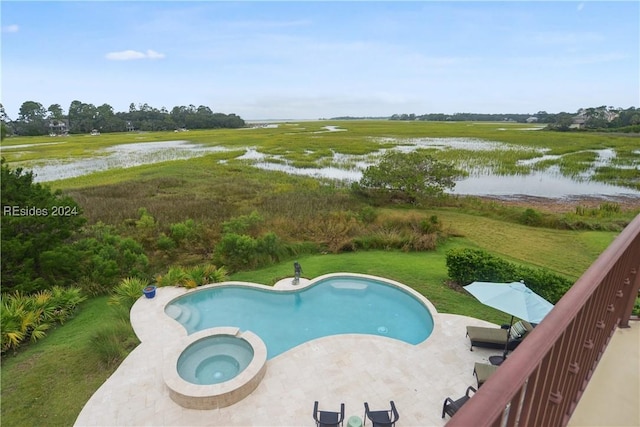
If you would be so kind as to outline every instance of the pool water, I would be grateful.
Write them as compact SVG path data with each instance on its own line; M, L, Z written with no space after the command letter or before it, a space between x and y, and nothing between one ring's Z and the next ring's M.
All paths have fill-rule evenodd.
M297 291L275 291L239 285L221 286L202 290L180 297L166 306L165 312L184 326L189 334L212 327L231 326L255 332L267 345L267 358L272 358L302 343L321 337L340 334L366 334L382 336L401 340L410 344L417 344L425 340L433 331L433 319L427 307L410 294L397 287L369 278L333 276L319 281L313 285Z
M235 377L247 367L253 357L253 351L249 343L241 339L229 336L211 336L200 340L187 347L178 360L177 367L179 375L185 380L194 384L215 384L227 381Z

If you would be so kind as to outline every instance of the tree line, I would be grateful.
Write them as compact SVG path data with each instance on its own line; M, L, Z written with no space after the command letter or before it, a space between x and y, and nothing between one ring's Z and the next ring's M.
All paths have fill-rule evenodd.
M626 109L610 106L580 108L576 113L565 112L555 113L549 113L545 111L540 111L534 114L496 114L474 113L457 113L453 114L433 113L420 115L412 114L394 114L388 119L410 121L416 120L425 121L501 121L525 123L530 122L546 124L549 129L564 131L574 128L592 130L607 130L640 132L640 108L631 107Z
M17 119L11 120L6 114L3 107L0 103L0 118L2 122L2 137L9 135L31 136L53 134L79 134L93 132L154 131L186 129L237 128L245 126L244 120L237 115L214 112L208 107L203 105L175 106L170 111L163 107L159 109L150 106L146 103L137 105L131 103L127 112L116 112L112 106L107 103L97 106L74 99L70 105L66 114L61 104L53 104L46 108L40 103L35 101L27 101L22 104Z

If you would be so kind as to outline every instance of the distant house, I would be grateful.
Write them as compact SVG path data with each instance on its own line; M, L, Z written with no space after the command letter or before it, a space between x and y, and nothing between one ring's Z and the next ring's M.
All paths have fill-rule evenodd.
M60 136L67 135L69 130L69 123L67 119L51 119L48 124L49 132L49 136Z
M532 116L526 119L526 123L534 123L538 122L538 118L534 116Z
M92 130L90 134L90 135L95 136L100 135L100 132L96 129L92 129Z
M135 127L133 125L131 121L127 121L126 124L126 126L127 132L131 132L135 131Z
M595 113L591 111L592 116L600 119L604 119L608 123L614 120L619 116L619 112L614 110L608 110L604 108L595 109ZM584 109L579 109L577 115L573 117L573 121L570 128L579 129L584 128L589 118L588 110Z

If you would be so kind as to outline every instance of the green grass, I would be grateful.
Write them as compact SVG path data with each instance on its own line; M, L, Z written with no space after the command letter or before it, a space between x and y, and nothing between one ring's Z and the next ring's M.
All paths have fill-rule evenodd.
M592 232L548 229L531 227L466 213L462 213L452 209L439 209L426 212L435 214L443 223L445 229L465 237L470 246L488 250L504 258L538 267L543 267L558 273L574 279L580 276L614 238L617 233L611 232Z
M114 369L105 367L91 345L91 338L95 332L108 318L111 308L107 306L107 297L98 297L83 303L75 317L56 329L49 332L47 337L38 342L22 349L15 355L7 355L2 358L1 399L2 425L6 427L47 426L69 426L73 424L83 406L99 386L110 376Z

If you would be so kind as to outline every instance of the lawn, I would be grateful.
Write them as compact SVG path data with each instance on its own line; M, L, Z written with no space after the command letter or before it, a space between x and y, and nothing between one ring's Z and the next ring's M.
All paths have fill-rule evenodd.
M101 325L112 320L106 297L98 297L87 301L81 305L75 317L49 333L43 340L19 350L17 354L4 356L2 360L1 397L1 413L2 425L6 427L39 426L72 426L77 416L86 402L99 386L110 376L114 369L103 366L98 355L91 346L91 337Z

